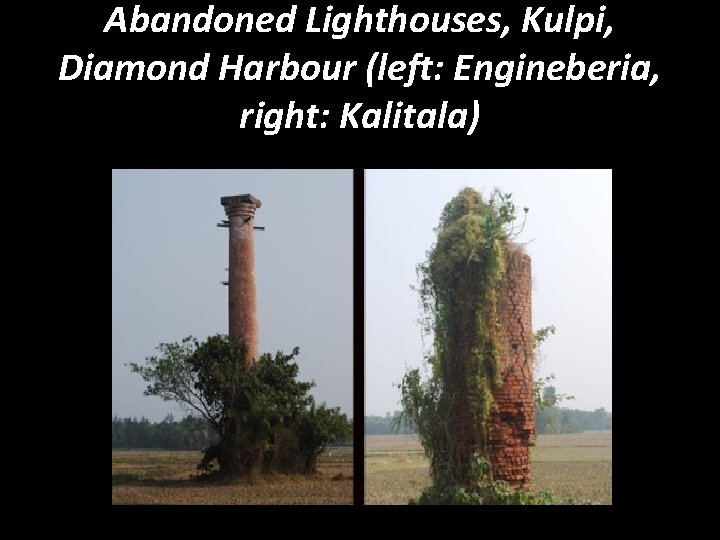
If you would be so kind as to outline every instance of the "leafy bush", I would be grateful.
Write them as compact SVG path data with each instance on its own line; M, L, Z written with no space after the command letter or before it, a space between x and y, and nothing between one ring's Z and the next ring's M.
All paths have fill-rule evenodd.
M218 435L219 442L208 447L198 468L206 472L212 472L214 459L218 461L221 475L230 476L260 472L311 472L315 470L317 457L324 449L326 444L351 439L352 430L346 416L338 409L315 404L313 397L308 394L315 382L297 382L298 366L293 360L300 350L296 347L289 356L279 352L274 356L264 353L256 363L246 363L246 344L223 335L215 335L202 342L189 336L180 343L160 344L161 355L146 358L146 365L130 364L132 371L141 375L149 384L145 393L181 403L203 416Z

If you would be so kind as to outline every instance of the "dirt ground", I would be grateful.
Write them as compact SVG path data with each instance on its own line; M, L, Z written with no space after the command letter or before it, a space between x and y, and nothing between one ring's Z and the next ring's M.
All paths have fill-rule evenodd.
M200 459L201 452L133 450L127 451L113 451L113 473L112 504L283 504L287 505L308 504L352 504L353 490L353 456L351 447L339 447L327 450L319 457L317 474L311 475L281 475L267 476L253 482L242 481L232 485L219 485L202 481L197 478L196 466Z

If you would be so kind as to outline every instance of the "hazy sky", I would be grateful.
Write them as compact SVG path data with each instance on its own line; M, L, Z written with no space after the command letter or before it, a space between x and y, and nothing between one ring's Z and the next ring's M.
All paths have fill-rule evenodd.
M409 288L416 283L415 268L436 240L433 228L437 226L442 208L466 185L488 195L494 186L512 194L517 208L529 206L527 225L517 241L530 242L525 248L532 259L533 290L533 328L554 324L558 332L542 345L539 376L555 373L557 392L576 395L576 400L565 402L565 406L588 410L600 407L612 411L612 171L528 170L367 170L366 175L365 215L366 225L365 255L366 384L366 414L383 414L398 409L399 391L391 385L400 381L406 367L422 366L423 350L420 329L416 322L420 315L417 293Z
M178 341L189 334L201 338L218 333L227 333L227 288L219 283L227 278L228 254L228 229L215 227L217 222L225 218L220 196L251 193L263 202L255 217L256 226L265 226L267 230L255 232L256 277L261 352L291 351L294 346L299 346L300 381L314 379L318 385L312 391L318 402L324 401L352 415L352 332L353 244L352 170L337 171L217 171L113 170L112 196L112 412L122 417L143 416L159 422L168 412L182 418L183 410L173 403L142 395L146 384L123 363L143 361L146 356L155 354L158 343Z

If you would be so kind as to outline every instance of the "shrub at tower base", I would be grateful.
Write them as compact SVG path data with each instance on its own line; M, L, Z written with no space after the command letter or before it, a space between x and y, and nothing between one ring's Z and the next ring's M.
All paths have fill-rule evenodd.
M219 477L232 478L269 472L292 473L309 473L315 470L317 458L327 444L352 439L352 429L345 414L340 413L339 408L328 408L324 404L317 406L309 392L315 382L297 382L298 367L293 358L300 352L296 347L289 356L279 352L274 356L264 353L256 363L246 363L247 348L244 343L222 335L215 335L202 342L189 336L180 343L164 343L159 345L160 356L147 357L144 365L129 364L133 372L140 374L149 385L144 393L183 404L206 418L219 437L219 443L208 448L198 468L210 472L215 458L219 465Z
M532 494L511 488L507 483L493 479L488 425L495 405L494 394L501 384L501 359L504 353L498 309L498 293L505 272L514 257L522 255L522 247L509 241L522 229L516 223L515 208L510 195L495 191L487 202L473 189L465 188L445 206L436 229L437 241L428 253L426 260L417 267L423 331L432 337L432 347L428 359L431 369L430 379L423 380L418 369L409 370L400 383L403 411L402 420L415 427L430 462L432 486L423 493L418 502L428 504L541 504L554 502L551 493Z

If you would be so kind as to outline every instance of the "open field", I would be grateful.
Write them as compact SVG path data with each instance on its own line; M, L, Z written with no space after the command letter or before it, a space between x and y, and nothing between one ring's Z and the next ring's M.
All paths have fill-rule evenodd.
M353 480L352 447L334 447L323 453L318 459L318 472L314 475L276 475L259 479L255 483L243 482L231 485L220 485L196 480L196 466L201 458L201 452L189 451L168 451L134 450L112 452L112 504L352 504Z
M612 431L604 431L565 435L538 435L536 445L532 450L532 490L537 491L552 489L559 501L571 498L605 504L612 504ZM365 461L365 504L406 504L410 498L417 498L425 487L430 485L428 474L428 462L416 437L409 435L374 435L365 437L366 450Z

